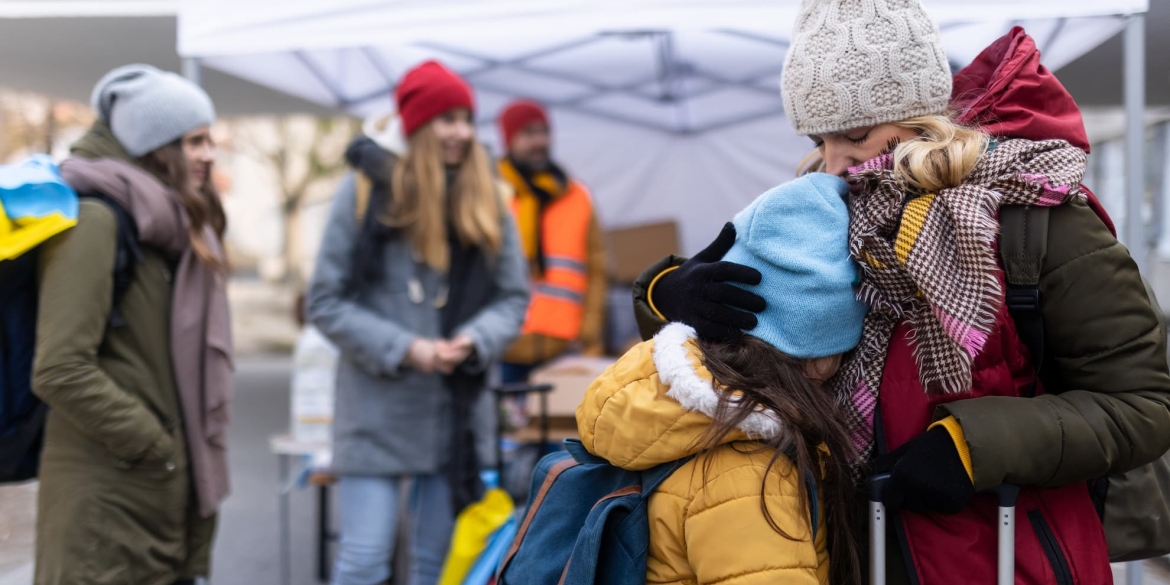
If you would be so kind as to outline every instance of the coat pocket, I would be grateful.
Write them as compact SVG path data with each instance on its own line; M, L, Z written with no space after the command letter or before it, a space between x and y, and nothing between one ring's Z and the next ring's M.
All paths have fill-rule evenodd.
M178 471L170 472L145 466L125 471L117 471L86 463L51 466L42 478L37 529L37 582L49 584L98 583L160 583L175 579L174 569L185 555L185 516L188 504L188 476Z
M126 471L134 469L149 470L173 470L177 465L177 440L168 431L159 438L139 461L133 462L119 462L118 468Z

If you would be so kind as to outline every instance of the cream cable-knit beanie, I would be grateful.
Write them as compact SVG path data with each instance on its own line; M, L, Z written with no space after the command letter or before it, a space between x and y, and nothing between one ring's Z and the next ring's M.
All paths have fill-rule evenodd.
M785 112L799 135L827 134L946 111L952 88L951 74L937 27L923 9L919 0L803 0L786 59L781 85Z

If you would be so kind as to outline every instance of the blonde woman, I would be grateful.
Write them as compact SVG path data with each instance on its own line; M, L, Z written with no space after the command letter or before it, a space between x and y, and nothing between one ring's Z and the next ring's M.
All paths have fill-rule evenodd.
M988 49L952 80L937 29L916 0L806 0L798 17L782 83L786 111L796 130L816 145L807 168L845 177L851 181L849 246L862 268L861 298L871 304L861 343L831 383L861 456L855 464L858 476L875 470L892 473L883 500L899 513L890 519L891 583L995 582L996 501L976 494L1005 482L1023 487L1017 503L1016 583L1098 584L1111 582L1108 553L1096 506L1096 479L1148 463L1170 448L1170 386L1164 337L1137 268L1081 182L1088 146L1079 112L1064 88L1041 66L1035 44L1018 28ZM736 237L731 227L710 248L686 263L673 258L647 271L639 291L639 314L646 334L668 320L687 322L709 337L731 337L754 327L764 302L727 282L759 283L759 274L747 267L718 261ZM1039 285L1046 348L1043 355L1030 355L1005 304L1005 274L997 259L1000 210L1010 205L1050 208L1047 245Z
M308 317L341 351L336 392L333 469L339 476L341 542L333 582L339 585L374 585L389 578L401 478L413 477L411 585L431 585L437 581L457 512L480 496L479 469L491 464L494 421L491 398L485 391L485 370L519 333L528 301L526 266L510 216L495 186L486 152L475 140L472 91L461 78L437 62L427 62L406 73L395 94L409 149L400 159L368 149L351 149L350 160L359 168L339 188L308 294Z

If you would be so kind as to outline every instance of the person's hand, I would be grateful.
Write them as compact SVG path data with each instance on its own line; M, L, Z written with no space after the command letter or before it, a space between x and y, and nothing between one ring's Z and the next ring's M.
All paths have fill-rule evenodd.
M470 336L463 334L451 340L440 340L435 343L436 349L436 370L444 374L450 374L470 357L474 347L474 343Z
M753 268L721 260L735 242L736 232L734 225L729 221L714 241L704 250L687 261L677 269L661 277L654 287L651 302L668 321L681 322L694 328L700 337L717 340L733 341L742 336L744 331L755 328L758 322L756 315L767 307L763 297L732 284L758 285L762 278L761 272Z
M403 365L421 373L429 374L436 371L437 361L437 351L436 342L432 340L419 338L413 341L410 346Z
M878 458L874 465L875 473L889 473L890 477L884 488L882 498L884 504L892 509L904 509L919 513L932 512L947 514L957 514L966 508L974 493L973 483L965 468L952 438L944 427L935 427L911 440L897 449Z

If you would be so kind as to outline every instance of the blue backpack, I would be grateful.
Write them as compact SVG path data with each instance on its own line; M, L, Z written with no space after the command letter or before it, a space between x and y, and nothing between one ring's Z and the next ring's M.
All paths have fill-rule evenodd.
M56 166L46 157L34 157L20 164L0 166L0 327L0 484L24 481L37 477L48 407L31 392L38 298L38 246L76 223L78 196L59 176ZM81 196L101 201L112 209L117 219L118 241L114 272L114 297L109 322L110 328L125 325L117 307L134 276L135 262L141 258L136 226L127 212L102 194L92 193Z
M623 470L589 453L577 439L564 441L565 450L545 456L537 465L531 484L528 509L513 543L501 566L498 585L644 585L649 542L648 498L661 483L688 461L690 457L663 464L641 472ZM811 484L811 475L807 475L814 531L818 521L815 484Z

